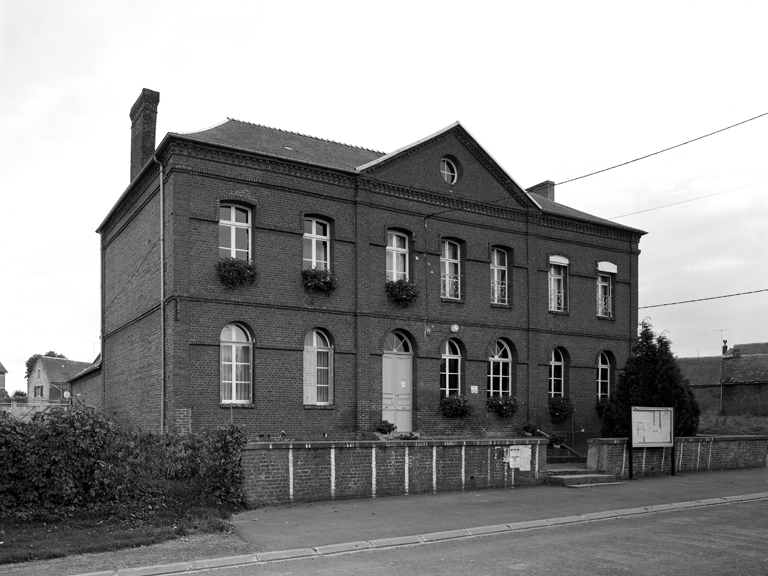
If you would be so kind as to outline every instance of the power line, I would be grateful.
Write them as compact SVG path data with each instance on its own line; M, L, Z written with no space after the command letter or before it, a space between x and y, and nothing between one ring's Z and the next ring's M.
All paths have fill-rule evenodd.
M673 203L660 206L618 216L608 218L609 220L613 220L629 216L647 212L699 200L726 193L762 184L768 182L768 179L763 181L743 186L698 197Z
M768 291L768 289L761 289L761 290L732 294L712 297L696 299L670 303L646 306L638 307L638 309L643 309L676 305L688 303L704 301L725 298L757 293L764 292Z
M715 131L693 139L664 149L641 157L594 172L578 177L567 180L556 184L558 186L604 172L636 162L688 144L716 134L768 115L768 111L757 116Z

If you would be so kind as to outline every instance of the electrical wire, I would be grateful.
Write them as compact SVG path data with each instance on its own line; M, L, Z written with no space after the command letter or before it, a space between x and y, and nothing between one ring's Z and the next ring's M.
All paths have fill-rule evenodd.
M768 292L768 289L762 289L760 290L752 291L726 295L711 297L683 301L670 303L653 305L647 306L641 306L637 309L644 309L668 306L690 303L725 298L733 297L764 292Z
M555 185L558 186L611 170L620 167L657 155L662 153L697 141L724 131L744 124L768 115L768 111L757 116L718 130L673 146L664 149L629 161L625 162L600 170L581 176L560 182Z

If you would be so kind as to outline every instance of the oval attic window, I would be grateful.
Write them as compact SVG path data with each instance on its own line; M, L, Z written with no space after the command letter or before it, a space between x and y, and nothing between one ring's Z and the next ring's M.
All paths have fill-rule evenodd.
M457 179L458 172L456 164L450 159L445 157L440 160L440 172L443 179L446 183L451 184L456 183Z

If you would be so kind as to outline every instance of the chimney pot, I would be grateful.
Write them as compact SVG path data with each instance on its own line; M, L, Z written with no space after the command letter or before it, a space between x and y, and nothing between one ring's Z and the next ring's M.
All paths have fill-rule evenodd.
M132 182L155 152L155 139L157 112L160 96L158 92L144 88L130 111L131 127L131 154L130 179Z
M555 201L555 183L549 180L540 183L529 188L526 192L542 197L549 199L547 200Z

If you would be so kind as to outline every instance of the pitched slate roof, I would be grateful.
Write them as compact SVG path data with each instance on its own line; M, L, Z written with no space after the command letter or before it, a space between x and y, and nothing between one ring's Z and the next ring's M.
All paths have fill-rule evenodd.
M72 381L81 377L91 373L100 369L102 360L101 354L99 354L94 361L94 362L86 366L86 368L77 373L68 380Z
M204 131L181 134L182 136L212 143L309 163L342 170L355 171L357 167L384 156L384 153L282 130L232 119Z
M541 207L543 212L555 215L611 227L639 233L644 235L647 232L634 228L630 227L577 210L540 196L536 195L534 197Z
M64 383L80 372L89 367L91 363L87 362L82 362L61 358L41 356L39 360L41 361L50 381L54 383Z
M4 374L8 372L7 371L0 361L0 374Z
M739 344L734 347L741 351L741 356L737 358L727 355L723 362L723 366L721 378L723 383L768 383L768 343L752 343L750 344Z
M734 349L738 349L741 355L768 354L768 342L764 343L756 343L736 344L733 348L728 350L727 354L733 354Z
M684 377L688 379L691 386L699 386L720 385L721 367L723 361L721 356L713 357L678 358L677 363L681 370Z

